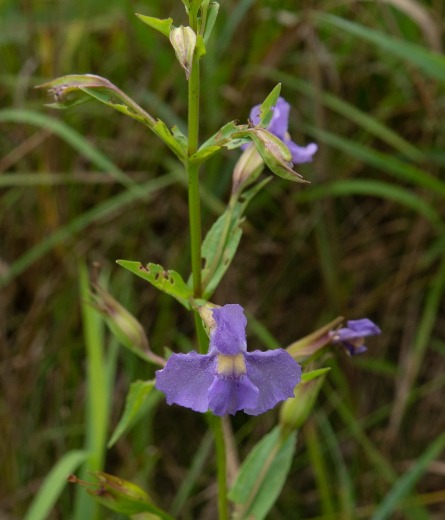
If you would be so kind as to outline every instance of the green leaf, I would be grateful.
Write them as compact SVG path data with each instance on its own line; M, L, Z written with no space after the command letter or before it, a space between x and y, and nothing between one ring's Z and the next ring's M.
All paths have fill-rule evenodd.
M60 77L36 87L48 89L48 93L54 95L56 102L47 106L64 109L71 107L94 98L107 105L145 124L151 128L155 123L155 119L145 111L134 101L106 78L90 74L83 75L68 75Z
M261 105L260 104L259 110L260 120L257 126L259 126L266 129L269 125L273 116L273 109L277 103L281 90L281 85L279 82L274 88Z
M82 451L78 450L68 452L58 461L45 478L42 485L39 490L35 495L31 505L25 515L24 520L43 520L47 519L52 508L58 499L67 482L66 477L77 469L79 465L83 463L90 455L88 451Z
M209 3L206 9L205 18L205 26L203 38L206 46L212 31L219 12L219 3L213 1Z
M233 121L226 124L220 129L217 132L201 145L197 152L191 157L191 161L196 164L200 164L205 160L219 151L222 147L226 147L228 149L232 149L240 146L249 143L252 139L244 138L233 139L231 136L249 128L245 125L237 126L234 121Z
M166 36L169 39L172 24L174 23L172 18L165 19L161 19L144 15L137 13L135 13L138 18L143 22Z
M187 138L180 131L177 127L173 127L173 131L170 131L166 125L162 120L158 119L154 125L152 129L156 135L162 139L181 161L184 161L187 154Z
M295 431L286 437L282 437L282 430L276 426L269 434L264 437L251 451L242 465L234 485L229 493L229 499L242 506L235 513L236 520L246 520L252 518L256 520L261 520L265 518L278 497L285 482L286 477L290 468L295 449L296 435Z
M280 423L284 429L291 431L295 429L300 429L307 420L314 408L319 392L323 384L326 374L330 371L329 367L303 373L301 380L296 386L294 390L294 398L287 399L280 408Z
M442 82L445 82L445 57L415 44L389 36L381 32L330 14L318 12L313 12L316 19L323 23L331 25L338 29L343 33L346 32L363 39L378 46L386 52L403 59L416 66L430 76Z
M163 121L154 118L143 109L133 100L107 79L96 75L86 74L84 75L69 75L58 78L38 86L37 88L47 88L49 93L54 95L56 102L48 105L53 108L69 108L78 104L94 99L140 122L149 128L165 142L181 161L185 159L186 149L182 138L177 140L169 130Z
M161 265L150 263L145 266L140 262L125 260L116 260L118 264L147 281L161 291L170 295L180 302L183 306L189 310L191 309L190 303L190 299L193 295L192 290L184 281L180 274L172 270L165 270Z
M204 291L204 296L207 300L211 296L233 260L241 238L242 232L240 225L243 219L244 212L252 199L264 186L270 179L269 177L243 194L240 201L231 201L227 209L215 222L207 234L202 245L202 257L204 261L204 267L202 272Z
M108 448L112 447L123 434L130 429L132 425L136 422L140 415L141 410L144 411L145 406L148 397L154 387L154 381L142 381L138 380L131 384L130 389L126 398L125 406L123 414L110 439L107 446Z
M203 273L202 272L205 288L204 294L207 299L213 293L234 257L240 241L242 233L240 226L239 209L230 206L215 222L207 234L202 245L202 256L205 261Z

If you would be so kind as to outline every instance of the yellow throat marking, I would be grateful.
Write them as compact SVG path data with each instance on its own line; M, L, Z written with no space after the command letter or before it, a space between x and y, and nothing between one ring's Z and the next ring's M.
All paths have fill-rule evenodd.
M240 353L234 356L219 354L217 356L218 363L217 367L217 371L218 375L229 377L232 376L239 377L242 375L246 374L246 367L244 357L242 353Z

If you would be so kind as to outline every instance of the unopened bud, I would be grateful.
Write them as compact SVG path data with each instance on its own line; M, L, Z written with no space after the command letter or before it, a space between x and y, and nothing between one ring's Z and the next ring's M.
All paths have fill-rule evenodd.
M149 495L137 485L133 483L103 472L94 472L93 474L99 482L96 484L90 483L79 480L74 476L70 476L69 481L74 483L78 483L85 487L90 495L91 495L100 503L113 511L126 515L133 515L144 512L150 512L155 513L160 510L153 503Z
M107 324L111 331L122 344L147 361L147 355L149 351L149 344L143 328L139 321L104 289L97 283L94 284L95 291L93 304L104 317Z
M248 138L252 140L258 152L267 166L269 167L272 172L279 176L288 180L299 182L308 182L298 173L293 170L292 154L288 148L279 138L269 131L260 126L256 126L246 130L242 130L231 137L237 138Z
M171 30L170 35L170 41L175 51L175 53L180 64L185 70L187 81L190 76L197 38L195 32L189 27L180 26Z
M332 341L332 336L331 331L339 325L344 319L343 317L338 317L331 322L310 334L294 342L287 347L286 350L297 362L301 363L313 358L322 351L322 349Z
M280 423L284 430L290 430L299 429L306 421L314 407L316 399L324 381L326 374L331 368L323 368L309 372L303 374L301 380L294 390L295 399L289 399L281 406L280 413Z
M256 179L263 169L264 163L261 157L253 145L248 145L238 160L233 171L232 182L232 194L242 190L249 184L250 184Z

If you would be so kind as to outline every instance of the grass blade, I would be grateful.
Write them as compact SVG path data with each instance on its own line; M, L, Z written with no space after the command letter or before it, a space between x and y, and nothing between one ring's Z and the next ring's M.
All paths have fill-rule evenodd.
M175 182L175 178L172 174L168 174L138 186L135 190L129 190L113 197L85 212L41 241L33 247L27 251L10 266L4 275L0 277L0 288L10 282L27 268L51 250L55 246L72 238L75 234L84 229L89 225L130 204L136 200L149 195Z
M13 123L28 124L50 130L70 145L99 169L105 171L122 184L126 186L131 186L135 182L130 178L103 154L94 147L78 132L63 122L50 116L29 110L9 109L0 110L0 123Z
M441 453L445 446L445 434L442 434L428 447L408 472L398 479L392 488L382 501L372 517L372 520L385 520L392 517L393 512L396 510L403 500L411 491L427 469L429 464Z
M380 31L374 30L357 23L326 13L316 12L313 15L315 19L325 25L330 25L343 32L345 32L374 44L384 51L403 59L416 66L426 74L431 77L445 83L445 57L418 45L386 35Z
M87 451L76 450L68 452L60 459L47 476L34 499L23 520L43 520L47 519L51 510L61 493L66 484L66 477L71 473L75 471L77 467L85 461L89 455Z
M441 235L445 234L445 228L439 213L428 203L406 189L389 183L379 181L360 179L352 179L329 183L323 186L310 187L304 191L296 193L296 200L302 202L308 202L327 197L335 197L352 195L375 196L390 200L407 207L413 210L430 222L436 231Z

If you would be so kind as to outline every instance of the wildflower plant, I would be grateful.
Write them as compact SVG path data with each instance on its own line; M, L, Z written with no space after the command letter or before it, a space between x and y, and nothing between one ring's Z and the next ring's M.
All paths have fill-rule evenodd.
M170 296L191 313L195 327L195 350L185 353L170 352L162 356L151 351L143 328L135 318L98 284L94 283L95 292L93 302L121 343L137 355L142 362L157 365L154 381L134 383L128 395L126 409L112 439L112 443L129 428L134 417L142 408L147 397L155 388L164 394L167 405L184 407L203 414L214 434L218 485L218 519L265 518L279 495L291 465L297 433L311 412L328 370L319 364L321 353L332 344L341 343L351 355L365 351L363 338L381 331L368 319L348 321L346 327L341 328L341 317L283 349L261 351L248 348L246 337L246 319L242 305L248 305L248 298L243 302L213 302L212 296L235 256L242 234L242 222L249 203L272 178L259 179L265 166L274 174L287 180L303 184L309 182L293 169L295 164L311 162L317 150L315 142L304 146L294 143L288 131L290 104L280 95L281 85L277 85L262 103L253 108L247 121L238 118L225 124L205 140L199 140L201 91L200 64L206 56L206 47L218 15L219 3L208 0L182 0L188 19L188 26L177 25L172 18L162 19L136 14L141 21L170 41L174 54L184 71L184 82L188 87L188 127L186 135L176 126L170 128L158 117L148 113L125 93L107 79L90 74L64 76L41 85L54 96L53 108L70 108L87 101L98 101L138 121L161 139L183 166L188 183L188 195L191 271L188 277L158 264L132 260L117 260L118 264ZM225 210L202 239L200 190L200 170L204 163L223 150L242 150L233 172L231 194ZM239 412L254 416L265 413L282 403L277 426L256 445L239 469L231 488L227 487L226 442L232 442L230 428L222 428L228 416ZM146 512L150 518L173 518L155 503L146 492L133 484L103 472L96 472L99 486L87 489L99 502L113 510L128 516ZM301 370L311 360L312 370Z

